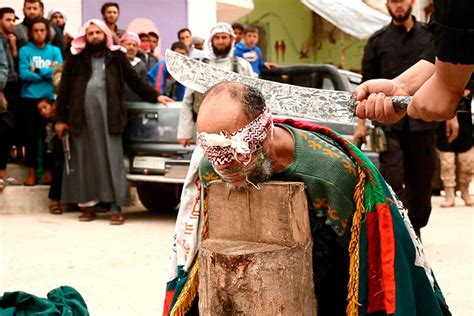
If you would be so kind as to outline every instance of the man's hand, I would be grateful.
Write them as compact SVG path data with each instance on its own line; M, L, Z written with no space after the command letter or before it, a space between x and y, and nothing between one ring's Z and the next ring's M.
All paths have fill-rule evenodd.
M355 91L358 101L360 101L356 108L356 115L361 119L366 119L375 120L383 123L390 124L397 122L405 115L405 112L398 113L394 110L391 98L386 96L405 95L409 95L407 91L393 80L381 79L375 79L373 80L369 80L361 84Z
M191 143L192 139L190 138L186 139L178 139L178 141L183 147L187 147L191 145Z
M8 108L8 102L5 96L4 97L4 92L2 91L0 91L0 99L2 103L5 108Z
M453 119L446 121L446 135L448 143L452 143L458 136L459 134L459 125L456 115Z
M14 33L11 33L6 36L8 42L10 46L11 52L13 57L17 57L18 56L17 39L17 38Z
M55 125L55 132L61 140L67 130L69 129L68 124L67 124L63 122L56 122Z
M464 89L474 69L474 65L453 64L436 60L435 69L434 73L415 93L413 99L408 108L408 116L415 118L420 118L426 121L440 121L452 119L456 114L456 110L463 95Z
M170 102L174 102L175 100L172 99L167 96L163 95L159 95L157 99L158 103L161 103L166 104Z
M278 65L274 63L268 62L264 62L264 66L268 69L270 69L274 67L277 67Z
M365 125L365 120L359 119L358 122L358 124L354 131L353 140L352 142L358 147L360 148L362 145L367 143L367 138L366 140L367 134L367 128Z

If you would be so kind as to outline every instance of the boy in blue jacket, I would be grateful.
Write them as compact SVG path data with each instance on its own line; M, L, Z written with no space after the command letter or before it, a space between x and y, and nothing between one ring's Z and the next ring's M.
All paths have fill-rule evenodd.
M235 48L234 55L245 59L250 63L252 67L254 72L259 76L262 68L266 68L269 69L278 65L263 61L261 49L257 45L259 38L259 32L257 27L253 26L249 26L244 30L243 37L243 42L236 43Z
M63 62L60 49L49 44L50 30L49 21L43 18L39 18L34 20L30 26L29 31L30 42L20 48L19 55L19 77L23 82L21 90L22 108L21 123L25 132L25 164L29 169L28 175L24 182L24 185L36 185L38 177L42 176L42 163L46 149L43 145L46 120L40 116L37 110L37 105L41 99L45 98L51 100L55 98L52 76L56 67ZM51 180L51 174L47 171L40 183L48 184ZM38 176L35 172L38 167Z

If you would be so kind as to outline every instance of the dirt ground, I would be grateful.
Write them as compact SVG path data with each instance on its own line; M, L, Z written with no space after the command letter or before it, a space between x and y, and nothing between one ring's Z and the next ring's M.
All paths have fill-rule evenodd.
M155 214L138 209L126 211L126 225L116 227L108 225L108 216L104 215L96 221L85 223L77 221L77 213L68 213L57 216L44 213L14 214L14 210L0 210L0 292L21 290L43 297L51 290L62 285L68 285L77 289L87 302L91 315L108 316L118 316L161 315L171 237L174 226L175 213ZM428 227L421 231L427 255L453 314L459 316L472 316L474 295L473 289L474 279L473 253L474 227L473 209L465 207L446 209L438 208L442 197L433 197L434 210ZM461 204L459 197L456 203Z

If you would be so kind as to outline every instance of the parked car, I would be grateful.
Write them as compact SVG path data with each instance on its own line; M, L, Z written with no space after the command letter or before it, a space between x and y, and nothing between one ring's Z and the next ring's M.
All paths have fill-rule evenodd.
M142 204L151 211L165 210L174 208L179 202L181 192L191 155L196 145L184 148L177 141L177 128L181 103L177 102L165 105L142 102L127 103L129 115L128 125L124 137L124 144L129 160L129 167L128 180L137 187L137 191ZM338 69L330 65L299 65L297 66L281 67L268 70L261 73L264 79L309 87L347 91L353 91L362 79L359 74ZM355 120L351 123L330 123L322 121L314 121L314 123L330 127L341 133L347 139L351 140L356 124ZM377 154L367 152L370 158L377 164Z

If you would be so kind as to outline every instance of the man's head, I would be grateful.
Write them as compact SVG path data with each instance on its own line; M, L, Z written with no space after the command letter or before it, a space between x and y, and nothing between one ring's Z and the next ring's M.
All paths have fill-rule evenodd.
M101 13L104 21L109 25L114 25L117 23L120 13L120 8L118 3L114 2L107 2L102 5L101 9Z
M188 55L188 49L184 43L180 42L174 42L171 47L171 50L178 53L182 54L186 56Z
M4 8L0 8L0 31L5 33L6 34L10 34L14 32L15 21L19 18L15 15L15 11L12 8L8 7L2 7Z
M257 27L253 26L249 26L244 30L243 37L244 41L246 46L250 48L251 47L255 46L258 43L259 39L259 31Z
M53 9L48 12L48 18L52 24L56 25L57 26L63 30L67 21L67 17L65 15L63 10L59 9Z
M40 17L41 18L34 19L31 24L29 28L29 38L31 42L32 42L37 46L41 46L50 41L50 27L49 22L47 19Z
M230 190L243 189L248 187L249 183L256 184L264 181L270 178L272 173L272 161L267 154L270 144L268 140L271 138L273 126L271 113L266 106L264 97L257 89L240 83L220 83L208 90L201 101L197 120L198 142L203 149L205 156Z
M97 25L93 23L91 23L87 28L85 33L86 43L86 48L90 51L94 53L96 53L106 48L106 36L103 30Z
M387 8L393 20L394 21L398 23L402 23L411 18L412 8L414 4L415 0L387 0L386 5Z
M141 48L148 53L148 52L152 51L150 49L150 37L148 33L140 32L142 33L138 33L139 38L141 42L139 45L140 49Z
M141 41L137 33L131 32L128 32L124 33L120 40L120 44L127 49L127 58L131 61L135 58L138 52L138 50L141 44Z
M209 43L210 49L216 57L227 57L230 53L232 49L234 41L235 35L232 28L230 24L223 22L218 22L211 30Z
M195 36L195 37L192 38L192 44L196 49L203 50L204 48L204 42L205 42L203 38Z
M155 32L148 32L148 34L150 38L150 51L153 53L157 46L158 48L159 40L159 35Z
M24 1L23 12L26 20L32 21L40 17L43 17L44 13L44 5L42 1L40 0L26 0Z
M232 27L233 28L235 35L235 42L237 43L241 41L243 34L244 30L244 26L240 23L236 23L238 22L234 23L233 22Z
M192 35L191 31L187 28L182 28L184 29L179 30L177 34L178 38L178 40L182 42L189 48L191 47L192 41Z

